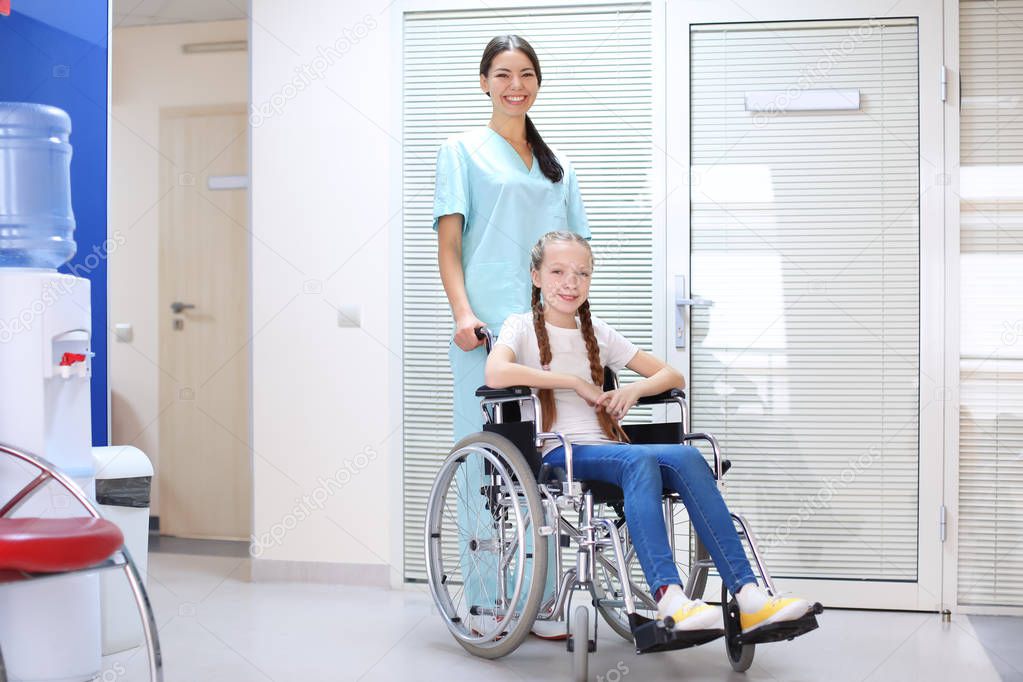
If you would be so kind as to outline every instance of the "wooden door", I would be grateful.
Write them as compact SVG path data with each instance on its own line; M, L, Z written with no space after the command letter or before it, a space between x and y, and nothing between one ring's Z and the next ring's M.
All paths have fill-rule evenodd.
M161 113L161 197L158 314L160 338L160 445L157 476L160 493L161 530L164 534L201 538L248 539L251 529L251 464L249 318L250 284L247 184L248 166L247 121L243 105L214 109L166 110Z

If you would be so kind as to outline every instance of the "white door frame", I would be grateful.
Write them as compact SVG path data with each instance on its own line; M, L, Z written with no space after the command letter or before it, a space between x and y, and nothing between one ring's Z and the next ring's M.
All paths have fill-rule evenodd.
M946 608L953 613L1023 616L1023 607L1015 606L963 605L959 603L958 574L958 559L960 404L961 275L960 268L960 144L961 119L959 107L960 89L960 21L958 0L949 0L944 7L944 46L948 88L944 109L945 131L945 223L946 298L945 314L945 440L944 495L946 510L946 541L943 546L942 579Z
M920 448L917 582L785 579L777 581L780 590L798 593L833 606L936 611L944 608L938 516L943 494L944 420L944 356L945 270L943 125L939 86L943 44L942 27L943 16L941 0L899 0L817 1L786 0L745 5L756 10L756 15L734 3L720 3L709 0L688 0L668 3L665 27L675 39L666 42L666 108L669 124L666 131L666 224L673 228L666 232L665 319L674 321L675 276L682 273L689 284L690 240L689 146L690 142L689 61L691 24L823 20L863 17L916 17L919 29L920 199ZM671 338L667 340L667 361L689 375L690 361L689 348L677 351Z
M948 90L944 110L945 132L945 172L947 180L945 210L946 311L945 342L945 383L948 388L945 406L945 442L944 495L946 510L946 541L943 546L942 565L942 586L945 605L951 611L958 611L958 531L959 420L960 284L960 239L959 178L960 151L959 76L959 0L951 0L945 4L944 64L947 69Z

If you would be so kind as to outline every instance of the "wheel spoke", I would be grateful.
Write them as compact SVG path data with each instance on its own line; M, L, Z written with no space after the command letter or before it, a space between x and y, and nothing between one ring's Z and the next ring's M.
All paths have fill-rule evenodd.
M460 537L471 538L474 537L461 526L455 517L451 513L450 509L445 505L442 514L458 529ZM457 514L457 509L454 513Z
M476 459L470 459L468 455L466 460L462 462L459 471L456 475L462 475L462 480L457 487L459 497L468 518L470 513L475 512L475 526L474 537L478 537L480 528L480 520L485 509L485 505L481 503L480 498L482 498L478 491L474 494L471 487L469 462ZM471 497L475 497L475 503L470 502ZM483 468L481 461L479 469Z

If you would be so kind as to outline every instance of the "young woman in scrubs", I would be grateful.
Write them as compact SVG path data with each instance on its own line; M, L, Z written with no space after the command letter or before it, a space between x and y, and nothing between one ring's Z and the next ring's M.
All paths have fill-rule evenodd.
M448 352L453 375L454 441L483 428L476 388L484 384L485 351L474 330L484 325L497 334L508 315L530 311L531 280L529 275L530 249L541 236L552 230L571 231L589 239L590 233L574 169L566 157L547 146L527 114L537 98L542 78L538 57L527 41L513 34L493 38L484 50L480 64L480 90L491 98L492 114L488 124L454 135L443 143L437 157L433 229L438 232L438 258L441 277L453 314L456 329ZM466 584L466 596L476 602L495 592L492 585ZM557 573L551 550L546 595L552 594ZM534 631L540 636L564 636L564 623L559 632L543 631L540 621Z

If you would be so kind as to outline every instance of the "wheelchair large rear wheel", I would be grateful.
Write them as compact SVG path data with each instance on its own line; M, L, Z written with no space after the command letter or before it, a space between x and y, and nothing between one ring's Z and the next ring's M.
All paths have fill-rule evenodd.
M547 574L548 538L538 535L545 522L538 484L524 456L509 440L495 433L481 432L468 436L455 445L438 472L428 502L425 535L428 583L436 605L453 637L471 654L485 658L497 658L513 652L529 634L541 604Z

